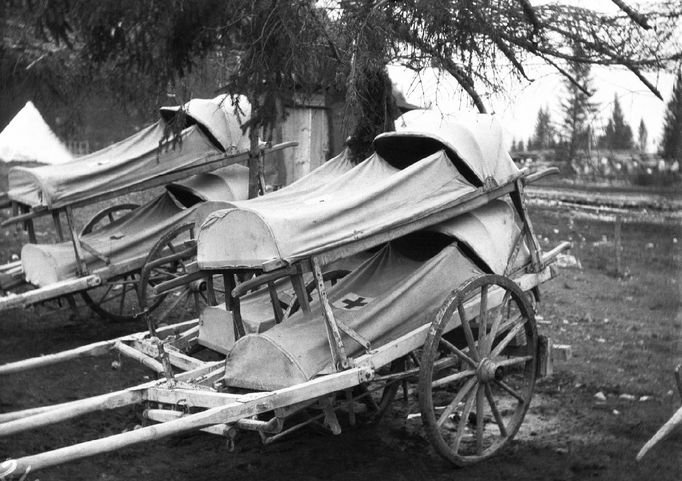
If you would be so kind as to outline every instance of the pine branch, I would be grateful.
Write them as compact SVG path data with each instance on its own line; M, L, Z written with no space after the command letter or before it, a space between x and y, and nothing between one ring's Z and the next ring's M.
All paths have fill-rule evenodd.
M633 9L622 0L611 0L615 4L633 20L637 24L644 29L647 30L651 28L645 16L638 12Z
M529 0L517 0L520 4L528 21L533 25L533 36L539 35L543 25L538 18Z
M533 80L528 77L523 66L516 57L513 51L496 35L493 40L498 48L526 80L532 82Z
M657 97L661 100L664 100L659 90L643 75L639 69L628 63L624 63L624 66L628 68L631 72L635 74L642 83Z
M537 55L558 71L562 75L566 78L575 86L582 92L589 97L593 94L588 90L576 80L574 76L569 73L562 68L555 62L551 59L543 55L538 53Z

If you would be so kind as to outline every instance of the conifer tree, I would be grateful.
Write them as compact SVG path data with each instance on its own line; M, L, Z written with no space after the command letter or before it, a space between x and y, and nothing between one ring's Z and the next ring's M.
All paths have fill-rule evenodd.
M590 147L589 124L597 109L597 104L590 99L596 90L592 86L591 67L589 63L569 62L569 71L571 78L564 81L567 95L562 103L563 117L563 132L567 140L567 154L569 160L574 158L579 151L588 151ZM578 58L584 55L583 47L577 42L573 47L573 56Z
M534 132L533 141L535 148L540 149L546 149L553 146L554 128L553 128L548 107L539 109Z
M608 122L605 131L605 146L610 149L617 150L623 150L632 148L633 140L632 130L625 120L617 95L614 95L614 105L612 115Z
M646 152L647 145L648 139L648 131L643 119L641 119L638 130L638 147L641 152Z
M678 70L676 81L671 98L667 105L665 116L664 125L663 136L661 144L661 154L663 158L669 161L677 160L682 163L682 70Z

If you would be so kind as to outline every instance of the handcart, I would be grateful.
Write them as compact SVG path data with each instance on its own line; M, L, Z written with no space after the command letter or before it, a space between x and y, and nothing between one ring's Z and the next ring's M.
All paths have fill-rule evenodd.
M364 410L382 414L402 383L415 381L426 435L437 453L457 465L467 465L493 456L513 438L526 415L544 356L534 318L540 284L554 277L553 260L571 245L565 242L544 253L536 238L524 202L524 186L552 172L530 174L518 170L501 146L499 127L491 115L445 118L430 111L406 113L397 123L398 131L375 138L376 154L317 189L289 193L286 187L274 195L235 203L231 208L211 214L198 232L198 268L222 274L230 290L223 307L209 308L214 313L197 321L158 329L150 322L150 331L81 348L91 354L124 344L137 359L163 374L158 380L100 396L0 415L0 435L7 436L97 411L142 404L146 421L155 423L139 429L9 461L0 464L0 476L20 476L24 473L184 432L200 430L234 439L239 430L257 431L265 443L276 441L308 424L320 421L334 433L339 433L346 415L351 425ZM323 267L369 250L371 257L335 282L323 276ZM226 360L204 361L187 354L202 346L224 353ZM296 301L283 307L277 286L287 278L296 292ZM313 277L317 298L309 299L304 278L306 274ZM256 277L237 283L237 273L252 272Z
M243 133L229 97L222 96L211 100L193 99L182 108L162 107L160 120L121 142L67 164L32 168L16 167L10 170L8 194L13 215L1 225L23 224L30 240L22 249L21 259L0 266L0 310L29 306L56 300L60 303L65 298L72 307L76 304L72 295L80 294L88 306L101 316L116 321L131 321L140 310L137 301L140 271L148 256L162 238L187 241L193 234L193 225L198 225L211 210L225 207L229 201L248 198L248 169L241 165L249 157L249 140ZM109 206L96 214L79 230L75 224L74 210L128 194L166 185L166 193L144 205L121 203ZM51 215L59 242L55 244L38 244L33 221L38 217ZM174 296L176 301L204 294L195 283L187 286L183 295ZM271 147L263 145L260 152L264 157L296 143L285 143ZM180 122L184 128L176 139L169 138L171 125ZM168 270L182 268L181 258L165 266ZM248 114L244 100L239 105Z

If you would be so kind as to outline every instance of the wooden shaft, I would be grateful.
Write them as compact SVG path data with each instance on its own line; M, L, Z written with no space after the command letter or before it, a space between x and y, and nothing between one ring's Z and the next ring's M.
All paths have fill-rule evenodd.
M117 340L110 340L99 342L60 352L9 363L0 366L0 375L7 375L23 371L46 366L78 358L99 356L108 353Z
M307 289L303 277L302 271L300 270L295 274L290 276L290 281L294 289L297 298L299 302L300 309L305 313L310 313L310 302L308 296Z
M60 218L60 212L57 208L57 210L51 211L51 213L56 232L61 243L65 240L62 226Z
M52 354L48 354L27 359L8 363L0 366L0 375L6 375L37 368L55 364L83 357L91 357L103 355L109 352L114 345L119 341L132 341L145 338L149 334L149 330L136 333L109 340L97 342ZM198 321L197 319L162 327L157 329L157 335L163 335L174 332L177 330L185 330L178 339L185 343L185 336L189 337L196 336L198 332Z
M80 243L80 239L76 231L73 216L72 208L68 205L65 209L65 215L67 220L67 224L70 232L74 249L77 265L77 269L80 275L87 275L87 267L85 262L83 253L82 248Z
M14 261L1 265L0 268L0 272L7 272L12 271L18 268L21 268L22 262L21 264L21 260L16 260L18 261Z
M38 207L34 208L27 213L19 214L19 204L13 201L12 208L12 217L9 218L0 223L0 227L6 227L13 224L18 224L27 220L33 219L47 214L51 211L44 207Z
M29 242L34 244L38 242L37 241L35 233L35 229L32 217L28 217L23 223L24 230L28 232ZM30 207L26 206L21 206L21 210L27 214L31 214Z
M33 471L98 454L114 451L125 447L144 442L152 441L183 432L204 428L218 423L215 416L225 411L228 407L235 408L234 404L220 408L216 408L160 424L145 427L135 430L50 451L14 460L7 460L3 465L12 465L12 472L6 472L6 476L20 476L28 471Z
M523 223L523 227L526 232L529 244L532 268L537 272L542 268L540 260L542 252L536 237L532 223L527 213L525 202L525 196L523 179L519 178L515 182L516 189L511 192L511 198L519 216Z
M120 341L118 341L114 344L113 348L122 354L141 363L142 364L147 367L158 373L164 373L164 366L155 359Z
M102 279L97 275L88 275L88 276L61 281L39 288L27 291L15 296L8 296L0 297L0 311L6 310L19 307L26 307L43 301L57 298L68 294L85 290L95 287L101 284Z
M195 281L202 279L206 277L206 273L204 272L198 271L187 274L182 275L182 276L165 281L158 284L152 288L152 295L157 296L164 294L164 293L181 286L183 286Z
M280 302L274 282L270 280L267 284L274 316L275 322L277 325L282 321L284 317L284 313Z
M102 410L109 410L130 405L140 403L143 399L142 390L126 390L104 395L98 396L69 403L63 405L34 415L17 419L0 424L0 436L6 436L23 431L61 422L70 419L86 414Z
M640 461L646 453L658 443L670 435L674 431L676 427L682 424L682 406L676 412L655 434L641 449L637 455L635 460Z
M130 388L97 396L53 405L0 414L0 428L5 426L11 421L31 418L22 430L30 429L44 425L55 423L102 409L114 409L110 407L100 407L106 406L120 398L124 398L132 391L142 392L160 384L164 380L155 380ZM198 379L211 376L213 372L221 372L224 366L224 361L209 362L194 370L177 374L176 379L182 381L192 379ZM62 413L58 416L54 416L48 421L37 425L31 420L40 419L34 416L47 413ZM86 409L90 405L90 410Z
M336 369L347 369L350 365L339 329L333 314L327 295L322 272L320 265L314 257L311 260L312 271L316 281L318 294L323 311L328 340L332 356L332 362Z
M106 265L110 265L111 260L107 255L103 254L98 251L93 247L83 240L79 238L79 241L81 248L89 253L93 256L103 261Z

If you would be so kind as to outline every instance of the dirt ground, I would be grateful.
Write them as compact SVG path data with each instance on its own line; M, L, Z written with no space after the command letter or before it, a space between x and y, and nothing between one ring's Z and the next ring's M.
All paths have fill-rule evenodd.
M682 229L679 225L631 224L623 225L623 263L629 275L622 278L615 275L613 224L578 217L569 212L533 209L531 214L544 247L551 247L561 240L571 240L581 267L561 268L559 277L543 286L539 329L556 343L571 345L572 359L556 362L554 375L540 381L524 426L511 446L494 459L463 469L454 469L436 455L422 436L419 418L407 415L419 412L415 398L398 399L380 424L348 427L338 436L303 429L278 443L263 447L255 435L243 434L234 452L228 452L225 441L207 434L192 434L143 445L29 474L27 480L175 480L194 479L267 480L290 479L310 480L351 479L566 480L600 479L613 480L682 480L682 429L654 449L641 463L634 462L637 451L680 404L672 373L676 364L682 362L682 311L680 307L682 272ZM121 370L111 370L112 356L71 362L49 368L0 378L0 412L71 400L141 382L147 372L125 359ZM0 363L68 348L142 329L132 324L108 324L83 309L78 320L66 311L41 318L33 310L0 313ZM0 439L0 459L21 456L130 429L139 422L134 408L111 413L91 415L45 429ZM16 247L15 240L5 238L1 247L4 261ZM599 403L594 396L601 391L607 399Z

